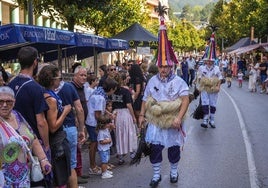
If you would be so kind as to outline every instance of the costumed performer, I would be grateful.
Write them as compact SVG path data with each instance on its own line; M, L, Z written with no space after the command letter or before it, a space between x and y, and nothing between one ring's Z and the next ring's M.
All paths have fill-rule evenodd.
M170 163L170 182L175 184L178 180L178 163L180 159L180 151L185 139L185 131L183 125L183 120L188 108L189 102L189 90L188 86L184 80L174 74L173 67L177 60L167 37L163 14L166 8L159 3L158 10L160 17L160 25L158 41L159 40L157 65L158 67L159 73L151 78L148 82L145 89L139 120L141 126L145 121L145 116L148 123L148 125L145 138L146 142L150 144L151 152L149 157L153 170L153 176L150 183L150 187L157 187L161 179L161 174L160 174L162 158L162 151L164 148L168 148L168 159Z
M203 118L203 122L200 127L207 128L208 128L208 123L212 128L216 128L215 121L216 104L217 102L218 94L220 90L220 86L223 81L223 77L221 72L218 66L214 63L216 58L215 43L214 33L212 33L210 40L210 42L206 48L206 52L203 58L204 64L205 65L200 66L198 70L198 74L199 89L201 93L201 97L202 107L204 115Z

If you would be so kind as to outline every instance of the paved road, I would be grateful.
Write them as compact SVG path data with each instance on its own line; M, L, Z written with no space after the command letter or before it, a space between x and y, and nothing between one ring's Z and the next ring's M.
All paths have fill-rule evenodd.
M233 82L232 88L228 88L224 84L219 96L216 120L217 129L210 128L206 129L200 127L201 121L195 120L189 117L186 121L187 131L187 140L182 153L182 157L179 167L179 182L176 184L169 184L169 165L165 151L163 154L164 159L161 171L162 179L158 187L161 188L177 187L184 188L252 188L259 187L263 188L268 187L268 146L267 142L268 134L268 128L267 124L268 120L267 112L268 106L268 95L256 93L251 93L247 91L247 83L244 83L243 88L238 88L237 82ZM151 166L148 158L143 158L139 166L130 166L128 163L129 159L127 156L126 165L118 166L114 169L114 178L102 180L100 176L90 176L88 184L84 185L85 187L112 188L138 188L149 187L149 182L152 176ZM88 150L84 146L83 153L83 162L84 172L87 173L88 166ZM198 101L196 100L190 106L189 111L192 112ZM118 163L116 157L112 156L110 161L114 164Z

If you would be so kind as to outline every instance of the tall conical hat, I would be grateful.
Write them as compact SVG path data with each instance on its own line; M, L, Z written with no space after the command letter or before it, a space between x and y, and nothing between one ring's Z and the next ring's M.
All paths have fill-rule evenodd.
M201 58L205 61L215 61L216 59L216 47L215 36L215 32L213 32L208 43L206 47L204 56Z
M164 20L164 14L166 14L166 9L168 9L164 6L161 6L161 5L160 1L158 7L156 7L156 12L157 10L160 17L160 23L158 37L158 43L157 60L156 65L159 66L173 66L173 65L178 63L177 59L174 53L171 43L168 39L167 33L167 29Z

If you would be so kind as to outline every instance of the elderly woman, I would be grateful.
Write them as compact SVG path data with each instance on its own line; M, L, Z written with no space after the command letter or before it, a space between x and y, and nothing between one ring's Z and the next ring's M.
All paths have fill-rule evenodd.
M24 144L27 144L28 148L31 148L34 155L38 157L43 173L46 174L50 173L51 169L51 166L37 138L34 134L30 126L21 115L21 114L13 109L15 103L15 99L13 90L6 86L0 86L0 152L0 187L30 187L30 169L28 161L29 161L27 150Z
M44 92L44 96L49 107L49 109L46 113L46 118L48 123L49 129L49 139L51 150L51 154L53 169L53 175L54 185L57 187L63 187L67 185L69 177L71 173L70 160L70 150L68 142L66 137L66 133L63 129L63 122L67 115L71 110L71 105L62 106L62 102L59 96L54 92L59 86L62 79L59 69L53 65L48 65L43 67L40 71L38 75L38 81L40 85L44 87L45 91Z

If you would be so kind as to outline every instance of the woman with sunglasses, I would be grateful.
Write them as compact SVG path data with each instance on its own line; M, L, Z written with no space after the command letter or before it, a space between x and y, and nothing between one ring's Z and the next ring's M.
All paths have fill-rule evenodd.
M64 187L68 184L68 179L71 173L70 160L70 150L68 142L66 138L66 133L63 129L63 122L67 115L71 110L71 105L62 106L62 102L59 96L54 92L59 86L62 79L59 69L53 65L47 65L41 69L38 75L38 80L40 84L45 89L44 96L49 107L49 110L46 111L46 118L48 123L49 129L49 138L51 150L51 154L53 170L53 175L54 175L53 179L55 187Z
M116 75L118 71L117 70L115 66L116 65L111 65L113 64L109 65L108 66L107 68L108 78L114 79L114 78Z

